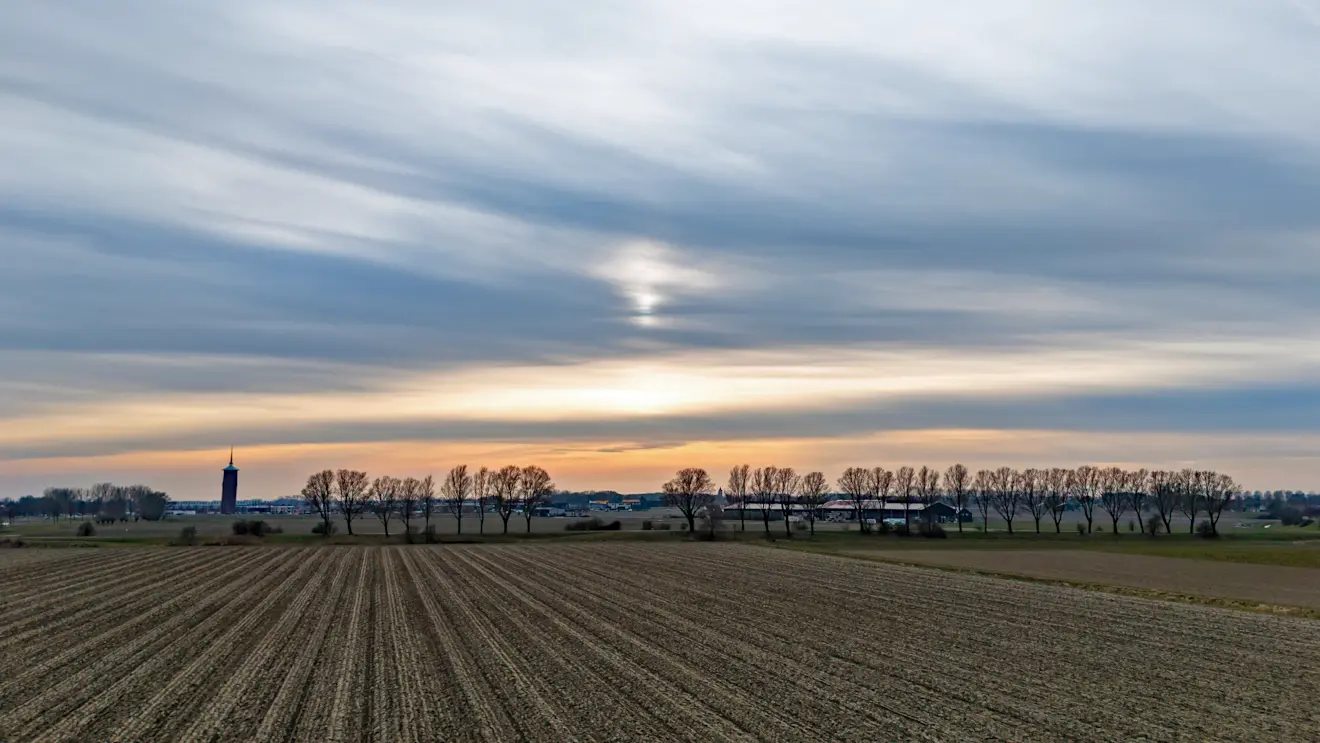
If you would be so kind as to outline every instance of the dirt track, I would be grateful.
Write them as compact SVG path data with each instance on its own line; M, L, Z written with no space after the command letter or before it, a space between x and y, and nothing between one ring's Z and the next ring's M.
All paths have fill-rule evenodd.
M865 556L878 556L905 562L975 569L1035 577L1122 586L1270 604L1320 609L1320 570L1297 567L1240 564L1138 555L1072 550L941 550L868 551Z
M1316 622L1165 603L1034 584L735 545L657 544L584 544L381 548L81 550L39 560L0 560L0 740L587 741L1165 740L1312 741L1319 729Z

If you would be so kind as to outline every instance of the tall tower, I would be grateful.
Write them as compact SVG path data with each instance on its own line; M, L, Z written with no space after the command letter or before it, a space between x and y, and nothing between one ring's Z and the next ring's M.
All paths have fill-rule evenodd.
M239 470L233 465L233 451L231 447L231 455L229 464L223 471L221 506L220 510L222 514L236 514L236 508Z

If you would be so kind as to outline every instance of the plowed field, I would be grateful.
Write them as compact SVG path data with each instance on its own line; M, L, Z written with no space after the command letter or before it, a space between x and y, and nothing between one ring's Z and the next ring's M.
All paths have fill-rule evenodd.
M0 741L211 741L215 740L376 741L1016 741L1313 741L1320 737L1320 623L825 556L733 545L606 543L599 544L358 548L228 548L52 551L40 559L0 555Z

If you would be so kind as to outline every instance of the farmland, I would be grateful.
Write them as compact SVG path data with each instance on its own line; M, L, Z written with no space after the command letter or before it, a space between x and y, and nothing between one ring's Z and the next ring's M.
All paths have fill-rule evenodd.
M452 546L10 550L0 555L0 740L266 740L489 741L1146 740L1305 741L1320 727L1320 655L1314 621L1152 601L1039 584L731 544L586 543Z

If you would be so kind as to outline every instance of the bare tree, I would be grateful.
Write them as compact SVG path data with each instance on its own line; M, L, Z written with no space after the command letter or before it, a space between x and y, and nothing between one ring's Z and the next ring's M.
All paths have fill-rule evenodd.
M1048 500L1047 473L1040 470L1028 468L1021 473L1019 483L1023 505L1033 519L1036 533L1041 534L1041 520L1049 506Z
M988 515L991 509L994 498L994 489L995 473L987 468L977 471L973 484L975 496L974 500L983 518L983 531L988 534Z
M1073 474L1071 470L1056 467L1045 471L1043 478L1043 487L1045 494L1045 505L1056 529L1056 534L1061 533L1061 521L1065 513L1072 485Z
M967 467L959 463L948 467L944 474L944 489L953 502L956 513L955 517L957 522L959 533L963 532L962 512L967 509L970 483L970 474Z
M668 506L679 509L687 521L689 533L695 533L695 519L701 511L711 505L714 483L707 472L701 468L686 468L677 472L674 478L664 484L662 489Z
M748 492L748 483L750 475L750 464L735 465L730 471L729 476L726 497L739 508L740 524L740 531L745 531L745 517Z
M863 510L864 504L871 491L871 472L865 468L855 467L847 467L837 481L838 490L845 495L853 506L854 511L861 533L865 534L870 530L865 522Z
M917 473L916 484L916 491L922 506L924 522L929 525L932 519L931 510L938 499L940 494L939 488L940 476L938 471L923 465Z
M1149 473L1145 468L1126 473L1126 489L1130 508L1134 511L1139 531L1144 534L1145 528L1143 509L1147 495L1149 479Z
M883 467L877 466L870 470L870 480L871 498L878 502L882 519L885 503L892 493L894 480L894 473Z
M547 471L538 466L530 465L523 468L519 481L519 500L522 506L526 524L526 533L531 533L531 524L535 510L547 501L554 492L554 485Z
M304 501L322 519L322 535L328 538L331 534L331 523L334 501L334 488L335 476L333 471L325 470L310 475L301 493Z
M1024 474L1005 466L994 470L991 481L993 495L992 502L996 511L1005 521L1009 535L1014 534L1014 519L1017 512Z
M1177 473L1162 470L1150 472L1150 494L1153 501L1166 534L1172 534L1171 527L1171 520L1178 503L1180 493L1177 481Z
M361 516L367 506L368 479L367 472L341 469L336 472L337 497L340 510L345 520L347 533L351 536L353 532L352 524L354 520Z
M404 530L405 536L412 534L411 523L419 500L421 485L421 481L411 476L400 481L396 480L397 485L398 511Z
M508 533L508 522L518 503L518 488L522 470L517 465L508 465L490 474L489 481L490 497L502 522L504 535Z
M901 498L904 505L904 511L905 533L910 533L910 507L915 489L916 479L915 470L908 466L903 466L894 472L894 489L897 496Z
M779 507L784 523L786 538L792 539L791 522L791 516L794 506L801 479L792 467L777 468L774 484L775 502Z
M429 475L420 481L419 487L418 498L424 520L424 533L430 533L430 522L436 502L435 491L433 476Z
M479 523L479 534L484 534L484 524L485 516L491 500L491 474L485 466L479 468L473 477L472 496L477 508L477 512Z
M1176 474L1175 481L1178 492L1176 503L1178 510L1189 520L1189 534L1194 533L1196 514L1200 511L1202 482L1207 473L1185 469Z
M1127 491L1128 483L1128 474L1119 467L1112 467L1101 470L1102 489L1099 501L1101 506L1110 517L1113 536L1119 536L1119 523L1123 513L1125 513L1130 503L1130 496Z
M1202 490L1203 502L1207 510L1212 534L1218 536L1217 525L1223 511L1238 495L1239 487L1231 476L1223 474L1209 472L1202 482Z
M455 517L457 534L462 534L462 515L464 507L473 490L473 477L468 474L468 468L466 464L461 464L451 469L441 487L441 494L445 508Z
M1071 484L1071 495L1080 507L1087 523L1087 533L1092 533L1095 507L1104 487L1104 476L1102 470L1093 466L1085 465L1075 469Z
M828 483L824 473L817 471L813 471L803 476L799 490L799 501L809 524L810 533L813 537L817 511L823 503L828 491Z
M754 470L749 482L749 494L751 498L759 507L763 522L765 537L771 537L769 524L770 516L770 509L774 501L778 467L770 466Z
M389 476L382 476L375 479L372 484L370 495L372 510L383 525L385 537L389 538L389 523L397 507L397 502L402 483L399 479Z

